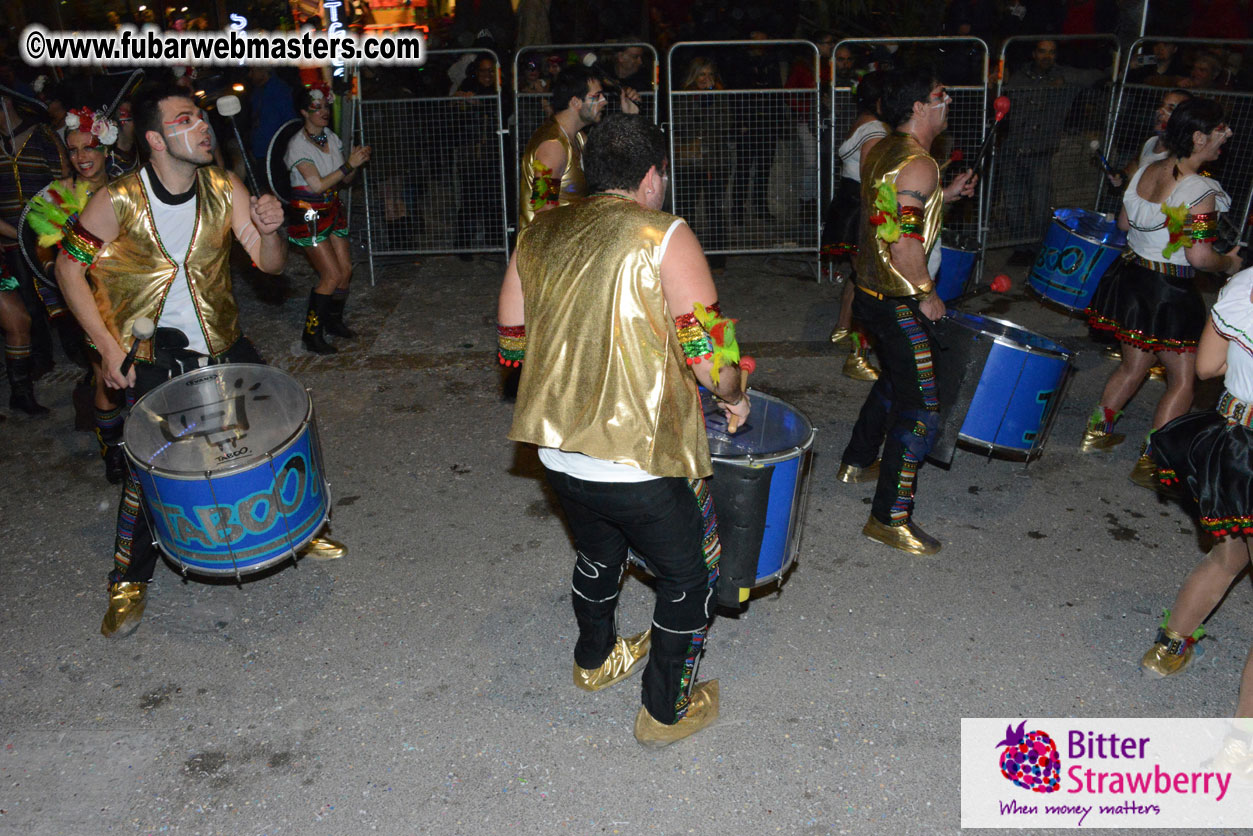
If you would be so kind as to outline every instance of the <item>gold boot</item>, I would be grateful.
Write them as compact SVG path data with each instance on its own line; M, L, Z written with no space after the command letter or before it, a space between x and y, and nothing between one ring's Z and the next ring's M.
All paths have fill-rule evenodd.
M573 669L573 679L576 686L587 691L597 691L608 687L628 677L643 667L639 663L644 660L650 650L651 628L631 638L617 637L610 655L598 668L592 669L581 668L576 662Z
M871 515L862 532L867 538L915 555L931 555L939 552L942 547L941 542L929 535L911 521L899 526L889 526L879 521Z
M1150 368L1148 375L1148 379L1161 382L1165 382L1166 378L1166 370L1164 366L1160 364L1156 364Z
M1089 427L1085 430L1081 446L1081 452L1090 452L1111 449L1126 440L1124 434L1110 432L1100 428Z
M867 361L864 347L861 351L853 352L848 355L842 370L844 375L852 379L862 381L876 381L879 377L880 371Z
M1192 638L1187 638L1163 625L1159 629L1154 646L1142 656L1141 665L1145 671L1163 677L1178 673L1185 669L1193 658L1196 635Z
M1158 470L1157 465L1153 458L1142 452L1129 475L1130 480L1137 485L1157 492L1162 486L1157 478Z
M876 482L879 476L880 460L876 459L873 463L864 467L841 463L836 476L838 481L852 484Z
M673 725L666 725L653 718L643 706L638 710L634 726L634 736L642 746L652 749L659 749L698 732L717 719L719 712L719 684L717 679L697 684L693 690L687 711L683 718Z
M101 632L105 637L116 638L124 638L130 635L138 628L146 606L147 582L137 582L120 581L109 584L109 607L101 625Z
M345 557L348 551L346 545L327 536L315 536L306 546L300 550L300 556L319 561L326 561L338 559Z

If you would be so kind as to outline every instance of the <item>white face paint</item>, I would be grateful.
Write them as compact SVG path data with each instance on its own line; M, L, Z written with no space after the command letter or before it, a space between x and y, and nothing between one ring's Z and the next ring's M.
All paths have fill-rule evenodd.
M176 130L171 130L168 136L170 140L177 138L181 139L184 148L187 155L191 156L195 153L192 148L193 134L200 130L205 124L201 118L197 117L185 126ZM198 138L195 142L199 143Z

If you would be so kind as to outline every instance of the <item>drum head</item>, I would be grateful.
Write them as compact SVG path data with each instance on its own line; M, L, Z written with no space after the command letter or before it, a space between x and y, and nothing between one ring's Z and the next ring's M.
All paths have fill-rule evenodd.
M206 367L165 382L142 397L133 407L125 423L124 438L129 455L141 466L167 474L200 478L208 472L223 472L249 467L286 446L301 430L310 416L311 402L307 391L290 375L269 365L227 364Z
M29 223L31 204L28 200L21 213L18 225L18 243L23 259L34 275L39 277L45 282L54 286L56 285L52 270L57 254L56 247L46 248L38 245L38 235ZM52 183L40 190L36 197L48 198Z
M1050 339L1008 321L968 313L949 308L948 317L955 323L963 327L990 337L996 341L1034 351L1065 357L1069 357L1072 353L1068 348Z
M733 435L728 434L725 415L708 392L702 389L701 396L711 456L722 458L745 458L750 456L757 460L781 454L791 455L794 450L808 448L812 443L814 432L811 422L805 415L778 398L755 391L749 392L751 410L747 422Z
M290 140L303 128L303 120L293 119L283 124L271 139L266 158L266 178L273 193L285 204L290 204L292 197L292 188L289 171L284 160Z
M1081 237L1095 243L1121 247L1125 245L1125 233L1118 229L1116 221L1099 213L1079 208L1057 209L1053 215L1064 226Z

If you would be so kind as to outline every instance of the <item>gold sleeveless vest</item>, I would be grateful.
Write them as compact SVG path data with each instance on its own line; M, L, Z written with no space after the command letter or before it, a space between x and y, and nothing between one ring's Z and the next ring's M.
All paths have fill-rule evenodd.
M89 272L95 301L106 326L125 350L130 348L133 321L145 315L160 325L160 314L178 270L177 265L161 244L139 170L116 180L106 186L121 234L101 249ZM231 222L232 186L225 170L207 165L196 170L197 206L196 226L185 262L195 311L211 355L223 353L241 336L232 288L229 262L233 231ZM141 344L136 359L152 362L153 340Z
M523 288L527 347L509 438L633 465L654 476L700 478L711 474L712 468L696 380L687 367L660 281L661 244L676 216L613 197L599 196L541 213L517 240L517 267Z
M892 132L868 152L862 173L860 243L856 264L858 285L887 297L925 296L892 265L889 243L876 236L874 227L868 220L878 187L883 181L895 183L901 171L914 160L923 159L936 169L937 186L924 205L924 251L928 256L939 242L943 217L943 191L939 183L939 169L935 161L911 136Z
M559 189L559 205L564 206L587 193L581 162L582 150L585 143L584 133L578 131L572 141L553 118L549 118L534 133L528 143L522 157L520 170L519 205L519 230L525 229L536 216L531 207L530 200L535 180L534 164L538 147L546 141L555 140L560 143L565 152L566 162Z

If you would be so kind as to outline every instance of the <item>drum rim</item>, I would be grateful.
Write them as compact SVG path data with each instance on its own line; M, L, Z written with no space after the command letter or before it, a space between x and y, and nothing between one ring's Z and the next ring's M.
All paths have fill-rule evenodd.
M724 455L710 454L711 461L718 461L735 465L744 463L773 464L794 458L811 449L816 435L816 429L808 415L801 410L777 397L758 390L749 388L746 393L751 397L772 401L785 406L804 420L809 430L803 444L790 447L783 450L760 454Z
M980 329L979 334L992 338L994 343L1031 353L1056 357L1071 362L1075 353L1051 338L1037 335L1059 346L1061 350L1037 347L1024 344L999 335L992 335ZM957 313L966 316L974 316L1019 330L1034 334L1034 332L1013 322L995 317L978 314L973 314L953 308L949 313L949 319L952 313Z
M235 475L240 472L245 472L274 459L282 453L286 452L313 423L313 404L311 394L307 388L301 386L306 402L305 416L298 427L278 445L267 453L267 457L249 462L244 461L232 462L218 469L203 471L172 471L161 467L140 462L123 440L124 453L127 459L149 474L158 474L162 477L174 481L204 481L206 474L225 477ZM266 364L248 363L230 363L228 364L216 364L206 368L213 369L236 366L257 367L279 372L289 377L299 385L299 381L284 370ZM185 375L205 372L207 369L199 369L167 380L146 394L151 394L167 384L178 380Z
M18 235L17 244L23 259L31 270L48 282L54 284L55 276L49 277L43 267L35 263L27 249L23 244L22 230L29 225L27 221L33 200L41 196L48 201L51 188L62 178L58 178L41 189L25 203L19 216L17 227Z
M1071 228L1062 222L1056 213L1063 210L1058 209L1054 213L1053 222L1059 225L1071 235L1094 245L1109 249L1114 249L1121 252L1127 245L1125 239L1126 233L1121 230L1114 229L1123 234L1124 239L1124 243L1120 245L1116 245L1112 243L1098 241ZM1075 206L1075 209L1093 214L1101 214Z

